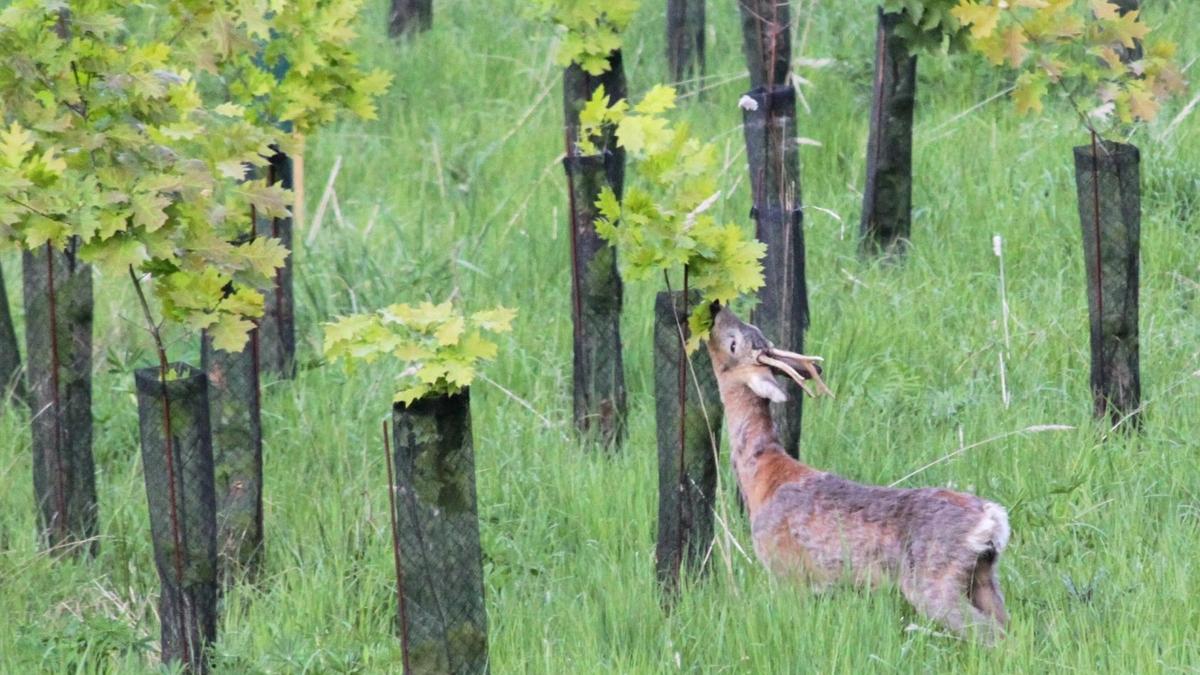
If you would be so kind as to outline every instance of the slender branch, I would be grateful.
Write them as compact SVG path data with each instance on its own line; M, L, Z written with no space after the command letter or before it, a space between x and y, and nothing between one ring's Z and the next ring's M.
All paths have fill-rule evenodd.
M128 271L138 298L147 326L152 337L158 354L162 381L166 382L166 371L168 367L166 352L159 325L154 321L139 278L135 272L132 265L128 265Z
M385 459L387 470L392 544L396 581L396 591L398 610L398 621L400 625L402 653L402 662L405 672L411 672L409 653L410 649L407 618L403 587L403 571L400 548L395 495L396 487L392 453L390 445L388 424L386 419L382 424Z

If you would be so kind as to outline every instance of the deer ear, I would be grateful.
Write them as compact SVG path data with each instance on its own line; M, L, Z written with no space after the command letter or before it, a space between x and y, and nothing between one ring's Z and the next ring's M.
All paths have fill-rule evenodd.
M746 382L747 386L759 397L775 402L780 403L787 401L787 396L783 390L779 387L773 375L766 372L756 370L752 371Z

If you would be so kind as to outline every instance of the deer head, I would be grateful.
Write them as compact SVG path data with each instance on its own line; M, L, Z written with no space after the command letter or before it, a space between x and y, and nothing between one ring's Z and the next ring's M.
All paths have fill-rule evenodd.
M745 386L758 397L775 402L787 401L787 395L775 380L776 371L786 375L796 382L808 396L816 396L809 383L815 383L818 392L832 395L820 377L819 357L800 354L775 347L765 338L760 329L742 321L727 308L714 305L714 319L707 343L707 348L721 388L728 391L732 387Z

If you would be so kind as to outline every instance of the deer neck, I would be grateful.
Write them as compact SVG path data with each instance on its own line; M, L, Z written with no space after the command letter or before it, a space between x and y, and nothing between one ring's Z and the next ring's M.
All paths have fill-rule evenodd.
M739 386L727 391L723 386L721 392L732 448L731 459L737 480L751 517L755 514L760 506L770 499L781 485L793 482L813 471L809 468L786 454L770 411L769 402L750 391L746 386Z

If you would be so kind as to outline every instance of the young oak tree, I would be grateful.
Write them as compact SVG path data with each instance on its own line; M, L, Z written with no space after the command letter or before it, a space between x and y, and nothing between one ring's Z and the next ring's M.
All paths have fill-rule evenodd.
M860 228L859 251L864 255L902 253L911 239L913 130L916 104L918 55L922 53L944 54L961 49L965 44L966 31L951 14L958 0L883 0L878 10L872 103Z
M625 99L610 104L605 92L599 89L581 113L580 141L586 151L607 126L614 128L617 142L629 153L637 180L621 201L609 187L602 191L596 205L601 215L596 231L618 249L625 279L641 280L661 275L668 290L656 297L654 342L656 423L659 460L659 504L656 567L659 581L673 598L684 566L699 571L712 542L717 472L716 443L722 420L716 383L706 352L696 349L711 327L713 303L727 303L762 286L765 245L747 235L737 224L720 224L710 211L721 199L715 146L695 139L685 123L673 123L665 116L675 105L675 89L657 85L632 107ZM682 290L671 292L670 271L682 271Z
M399 627L405 672L487 672L487 625L475 479L469 387L481 363L495 358L498 348L491 335L510 331L516 311L500 307L467 315L448 302L437 305L427 302L418 305L396 304L372 313L344 317L324 325L326 358L343 361L350 369L383 361L397 362L392 413L394 442L388 448L385 428Z
M1185 87L1180 70L1172 61L1176 45L1150 38L1151 27L1141 21L1137 3L1102 0L1015 0L999 3L962 0L952 13L964 25L970 27L970 46L994 65L1011 70L1017 75L1013 98L1019 114L1040 113L1051 90L1067 100L1090 135L1090 143L1075 147L1076 188L1083 239L1090 323L1091 384L1095 417L1109 416L1118 426L1132 417L1131 427L1137 427L1140 404L1138 293L1140 259L1140 152L1135 145L1113 140L1156 118L1163 100Z
M573 409L576 429L610 447L620 444L626 433L627 400L624 379L620 319L624 293L614 250L597 234L595 201L602 187L611 188L618 198L624 193L625 151L615 140L611 126L598 130L597 139L589 139L586 149L579 140L580 112L598 90L606 91L611 103L625 98L627 89L621 49L621 37L638 7L638 0L538 0L533 7L541 18L555 25L561 36L555 56L562 67L565 151L564 168L567 174L570 222L573 344Z

